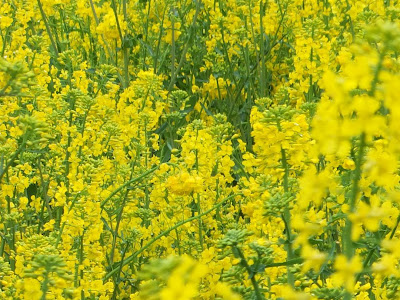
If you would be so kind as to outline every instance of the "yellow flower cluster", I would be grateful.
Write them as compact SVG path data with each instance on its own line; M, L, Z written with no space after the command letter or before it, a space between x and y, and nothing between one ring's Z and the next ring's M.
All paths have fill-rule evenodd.
M120 299L257 299L400 299L400 294L400 122L400 1L361 0L232 0L228 1L114 0L0 0L0 299L89 299L93 300Z

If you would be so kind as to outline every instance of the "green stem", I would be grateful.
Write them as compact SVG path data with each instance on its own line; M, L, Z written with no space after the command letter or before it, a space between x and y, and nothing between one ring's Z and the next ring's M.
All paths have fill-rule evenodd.
M238 255L241 260L242 267L243 266L244 266L247 272L252 283L254 289L255 295L256 300L261 300L265 298L263 296L258 285L258 282L256 281L254 272L249 265L247 261L239 247L235 246L234 247Z
M110 47L103 34L101 34L101 38L102 38L104 44L105 44L107 52L112 61L114 61L114 56L110 49ZM94 0L89 0L91 8L95 22L98 27L99 24L99 20L97 16L93 1ZM120 81L121 82L122 82L122 78L119 72L119 70L117 74Z
M232 81L236 84L234 85L237 86L238 84L236 78L234 74L234 70L232 64L232 63L229 57L228 47L225 41L224 28L223 24L224 23L220 22L221 36L221 40L223 45L223 49L225 56L226 61L229 68L230 73Z
M144 39L145 44L149 43L148 42L148 32L150 15L151 7L151 0L149 0L147 4L148 5L147 14L146 23L144 27L145 34ZM146 61L147 53L146 47L143 47L143 70L145 70Z
M70 130L72 126L73 122L73 112L75 109L75 105L76 99L74 98L69 101L71 101L70 106L69 119L68 124L69 124L68 128L67 139L66 151L65 160L65 183L67 190L67 194L66 192L67 197L67 201L70 194L70 183L68 175L69 175L70 169L70 165L69 161L71 152L68 149L70 148L72 141L71 131Z
M123 49L124 69L124 80L122 83L125 89L129 86L129 72L128 68L129 62L128 52L126 47L126 43L124 41L124 37L122 33L118 16L117 11L115 0L111 0L111 6L115 16L116 22L117 27L121 42L121 46ZM124 13L126 9L124 6ZM125 2L124 0L124 5L126 5Z
M66 221L64 221L60 228L56 241L55 246L57 248L59 243L61 239L62 234L66 224ZM77 193L73 200L72 199L69 209L68 207L68 212L70 212L74 206L76 202L79 195L79 193Z
M176 80L177 74L179 74L180 70L185 62L186 54L190 45L190 40L191 42L194 32L194 27L197 21L198 16L200 11L201 1L202 0L198 0L195 14L193 18L192 24L191 24L189 36L187 41L182 52L179 63L171 79L168 89L168 91L171 91L174 85Z
M203 240L202 225L202 221L200 217L198 220L199 232L199 236L200 246L202 250L204 249L203 244ZM201 212L200 195L200 194L198 192L197 197L197 211L200 216Z
M6 165L4 169L0 171L0 184L2 180L2 179L7 172L10 167L13 163L14 161L18 156L25 148L26 144L27 141L25 137L24 137L23 141L19 147L16 151L12 156L9 161Z
M46 30L49 36L52 46L54 49L57 58L58 54L58 49L55 42L53 37L49 26L47 20L47 18L44 11L41 3L40 0L37 0L39 9L43 20L45 24Z
M129 71L129 53L126 41L122 39L121 43L124 50L123 52L124 60L124 67L125 83L125 87L129 87L130 80ZM127 7L127 5L126 0L123 0L123 12L125 21L128 22Z
M131 184L136 182L144 178L158 169L158 166L155 167L145 172L139 176L132 179L126 182L115 190L104 200L103 200L101 204L101 208L103 209L104 207L110 199L124 188Z
M46 295L48 290L49 278L48 279L49 275L47 270L46 269L46 273L45 273L43 282L41 286L42 296L41 295L41 300L46 300Z
M0 257L4 257L3 256L5 245L5 235L1 233L0 233L2 241L1 240L0 251ZM6 227L5 225L4 227Z
M396 223L391 233L390 238L391 239L393 238L395 234L399 224L400 220L400 215L399 215L396 221Z
M120 210L117 216L116 225L113 236L112 246L110 256L110 265L112 265L113 264L115 248L116 248L116 243L118 236L118 232L121 220L122 220L122 216L125 205L128 198L129 192L131 190L127 189L125 192L122 203L119 209ZM135 165L133 164L131 168L131 171L129 181L132 180Z
M359 193L359 183L361 176L362 159L363 157L365 145L365 133L362 133L360 137L360 143L358 153L356 160L356 166L353 175L352 189L350 198L349 207L349 213L354 213L356 201ZM354 256L353 242L351 238L352 232L352 223L347 217L344 232L343 245L344 253L349 260Z
M355 208L356 201L358 197L359 191L359 182L361 178L361 173L362 161L364 153L365 143L365 133L362 133L360 137L360 143L358 151L358 155L356 159L356 166L353 174L353 178L351 195L349 205L349 212L350 214L354 212ZM346 222L344 230L343 241L343 245L344 253L349 261L354 255L355 250L353 246L352 235L352 223L350 219L346 216ZM344 296L344 300L351 300L352 296L350 292L346 292Z
M120 38L122 44L123 42L123 36L119 21L118 15L117 13L117 9L116 5L115 0L111 0L111 6L114 13L115 19L116 19L116 23L118 31Z
M120 280L120 276L123 266L122 261L123 263L124 258L129 247L129 243L128 241L123 251L121 259L121 263L120 263L118 271L116 275L115 281L113 294L112 297L113 300L117 299L117 294L119 289L118 288L118 284Z
M9 94L5 93L7 89L11 84L12 82L15 78L16 77L12 77L6 84L2 89L0 92L0 97L3 97L8 95Z
M202 251L203 249L203 239L202 226L202 222L201 218L198 219L199 235L199 240ZM200 195L201 194L197 193L197 203L194 201L197 208L197 212L200 216L201 213L201 210ZM199 166L198 149L195 149L195 166L198 174L199 170ZM196 132L196 140L198 137L198 129Z
M264 10L264 6L263 1L260 1L260 54L261 58L260 71L260 94L261 98L266 96L265 91L265 55L263 54L265 50L264 49L264 41L263 34L264 36L263 19L262 21Z
M290 208L286 206L282 215L282 219L284 222L287 240L287 259L288 261L294 258L294 254L292 246L291 225L291 217ZM282 164L284 171L283 185L285 194L289 192L289 187L288 183L289 175L289 167L287 161L286 153L285 149L281 148ZM287 279L289 284L293 287L294 287L294 277L293 273L289 270L289 266L288 265L287 272Z
M172 35L171 39L171 79L175 77L175 18L174 14L175 12L174 8L172 8L171 27L172 32L171 35Z
M154 74L157 74L158 60L159 55L160 51L161 42L163 33L163 28L166 12L166 10L167 6L166 6L163 12L163 16L160 23L158 40L157 43L156 51L153 61L154 59L154 64L153 68L154 70Z
M83 233L80 240L79 258L79 265L81 266L83 265L84 255L83 257L84 249L84 231ZM83 282L84 273L84 270L82 269L80 273L80 278ZM85 298L83 288L81 291L81 300L84 300ZM79 267L78 268L79 270Z
M178 249L178 253L179 255L183 254L181 252L180 239L179 234L177 229L175 229L176 237L177 245Z
M293 258L295 259L288 260L284 262L273 263L269 264L266 265L265 268L279 267L282 266L291 266L293 265L302 263L304 261L303 258Z
M371 88L369 94L371 96L373 96L375 94L379 77L380 71L382 70L384 57L386 53L386 48L384 48L380 54L379 56L379 60L375 71L373 80L371 84Z

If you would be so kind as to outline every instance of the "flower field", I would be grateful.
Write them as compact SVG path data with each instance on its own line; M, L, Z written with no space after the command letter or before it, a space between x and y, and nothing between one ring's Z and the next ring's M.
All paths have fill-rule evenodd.
M0 299L72 299L103 300L108 299L177 300L204 299L311 299L400 299L400 21L400 1L394 0L0 0Z

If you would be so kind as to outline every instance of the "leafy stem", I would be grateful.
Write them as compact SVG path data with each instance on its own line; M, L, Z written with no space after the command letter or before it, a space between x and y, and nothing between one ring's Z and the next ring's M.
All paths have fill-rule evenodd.
M123 261L118 264L123 266L129 263L135 259L139 255L149 248L153 244L158 240L181 226L187 223L195 220L201 218L206 215L222 206L223 204L237 196L242 195L243 194L234 194L227 197L211 208L198 215L192 217L177 223L177 224L162 232L150 240L149 242ZM116 268L111 271L105 276L104 281L108 280L111 277L119 270Z
M235 246L231 247L233 248L234 253L236 253L241 260L241 264L246 270L248 274L254 289L255 294L255 298L258 300L260 300L264 299L264 298L260 290L260 288L256 279L255 278L255 273L251 268L248 263L244 255L240 249L239 247Z

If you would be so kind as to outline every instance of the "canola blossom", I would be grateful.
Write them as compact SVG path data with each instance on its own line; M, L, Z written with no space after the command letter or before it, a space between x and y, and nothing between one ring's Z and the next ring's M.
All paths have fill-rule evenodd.
M395 0L52 0L0 0L0 299L32 300L69 299L83 300L130 299L146 300L235 299L329 300L400 299L400 2Z

